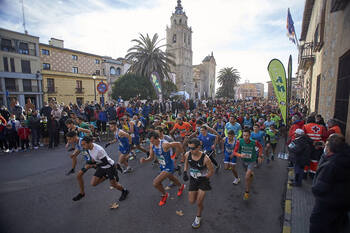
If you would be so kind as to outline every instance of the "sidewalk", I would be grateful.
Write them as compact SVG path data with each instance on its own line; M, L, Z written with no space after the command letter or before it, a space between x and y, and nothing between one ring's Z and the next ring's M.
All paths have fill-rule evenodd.
M285 205L285 213L283 229L282 233L309 233L309 221L315 200L311 191L312 182L311 178L306 179L308 180L303 180L302 187L294 187L290 186L287 181L287 187ZM294 177L294 172L291 168L288 173L288 180ZM343 232L350 232L350 229L348 229Z

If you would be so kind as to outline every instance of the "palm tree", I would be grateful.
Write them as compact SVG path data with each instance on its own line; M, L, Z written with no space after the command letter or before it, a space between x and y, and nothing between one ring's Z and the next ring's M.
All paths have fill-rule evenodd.
M175 62L173 60L174 57L171 53L162 51L161 48L165 47L167 44L159 45L162 40L158 40L158 33L154 34L152 40L148 34L145 36L141 34L140 35L139 39L134 39L131 41L137 43L127 51L126 59L127 59L133 62L129 70L130 73L134 73L141 76L150 77L151 73L156 72L159 74L162 84L165 79L170 79L169 75L170 69L170 64L175 66Z
M224 68L219 71L218 82L220 85L217 94L218 97L223 97L234 98L234 87L237 86L238 83L241 77L237 69L235 69L232 67L228 67Z

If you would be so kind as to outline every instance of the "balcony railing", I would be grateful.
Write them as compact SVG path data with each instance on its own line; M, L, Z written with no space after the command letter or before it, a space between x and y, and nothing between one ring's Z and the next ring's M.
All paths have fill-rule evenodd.
M300 46L299 51L299 63L301 66L301 67L305 68L307 67L314 62L314 58L315 58L313 51L313 42L307 42Z
M76 93L79 94L83 94L84 92L84 88L76 88Z

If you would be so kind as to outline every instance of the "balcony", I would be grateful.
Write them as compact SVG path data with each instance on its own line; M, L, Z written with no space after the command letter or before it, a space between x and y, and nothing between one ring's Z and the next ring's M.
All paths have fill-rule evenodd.
M83 94L84 92L84 88L74 88L76 89L75 93L78 94Z
M56 94L57 92L57 87L53 87L49 86L50 87L46 87L46 93L49 94Z
M313 51L313 42L307 42L300 46L299 51L299 67L303 69L306 69L312 65L314 64L315 58Z

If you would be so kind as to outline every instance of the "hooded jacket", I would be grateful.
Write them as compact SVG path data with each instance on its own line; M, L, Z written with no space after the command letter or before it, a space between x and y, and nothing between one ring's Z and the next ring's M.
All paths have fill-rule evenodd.
M302 167L309 164L310 162L310 156L312 152L313 148L313 142L307 135L303 135L297 138L288 145L288 149L290 153L291 160L297 165Z
M328 156L323 155L320 160L318 169L315 176L312 187L312 191L317 201L319 201L330 208L338 209L346 211L350 211L350 147L347 145L345 145L341 152Z

